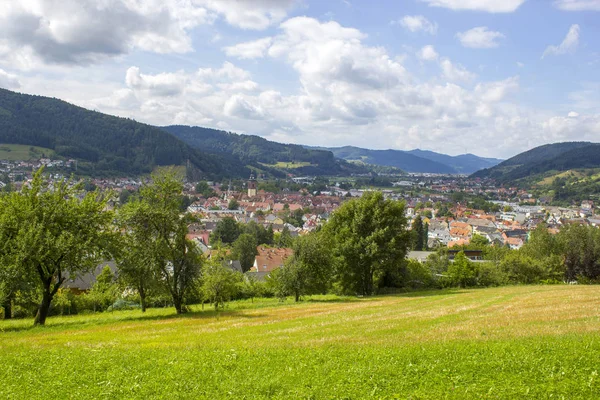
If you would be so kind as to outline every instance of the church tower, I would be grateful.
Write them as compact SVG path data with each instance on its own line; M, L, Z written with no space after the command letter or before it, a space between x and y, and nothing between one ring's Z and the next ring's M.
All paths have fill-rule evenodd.
M248 182L248 196L251 197L255 197L257 193L257 182L252 173Z

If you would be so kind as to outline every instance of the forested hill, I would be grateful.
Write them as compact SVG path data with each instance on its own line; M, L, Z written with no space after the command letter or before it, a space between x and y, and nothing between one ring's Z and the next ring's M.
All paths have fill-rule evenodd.
M184 165L188 164L203 175L215 177L223 176L246 177L249 173L242 163L234 157L208 154L195 149L159 128L124 118L116 117L85 109L57 99L16 93L0 88L0 143L38 146L53 149L57 155L80 160L78 171L92 175L120 175L127 174L136 175L151 172L155 166L168 165Z
M489 168L494 166L503 161L502 159L480 157L471 153L454 156L450 156L448 155L425 150L415 149L406 152L416 156L437 162L451 167L459 173L469 174L485 168Z
M176 125L163 127L163 129L195 148L206 152L231 154L246 163L275 174L279 170L292 170L298 174L321 175L342 175L350 173L363 173L367 171L363 168L335 158L333 152L306 148L300 145L276 143L255 135L243 135L207 128Z
M503 183L512 183L520 179L552 171L564 171L581 168L600 168L600 144L585 142L565 142L540 146L515 156L503 162L492 168L481 170L472 175L474 177L487 178L491 178Z

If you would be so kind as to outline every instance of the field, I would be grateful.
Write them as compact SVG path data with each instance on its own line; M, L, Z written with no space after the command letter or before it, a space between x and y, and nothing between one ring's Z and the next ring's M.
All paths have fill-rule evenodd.
M315 166L309 162L285 162L281 161L274 164L268 164L260 163L263 165L274 168L285 169L293 169L310 166Z
M96 398L183 398L206 399L225 398L334 399L384 398L435 399L510 399L533 398L600 399L600 289L595 286L527 286L472 290L434 291L368 298L313 297L299 304L268 299L232 303L223 313L195 308L192 313L179 317L170 309L151 309L144 315L138 310L82 316L50 318L46 327L31 328L31 320L0 322L0 398L17 399Z
M53 150L35 146L24 145L8 144L0 144L0 160L16 161L23 160L38 159L44 156L49 157L55 154Z

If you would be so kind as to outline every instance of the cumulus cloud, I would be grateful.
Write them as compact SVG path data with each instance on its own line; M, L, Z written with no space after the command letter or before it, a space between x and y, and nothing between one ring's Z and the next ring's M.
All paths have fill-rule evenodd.
M7 63L26 69L42 64L88 65L116 56L126 54L135 49L158 53L185 53L193 50L190 32L198 26L211 23L218 18L223 18L231 25L246 29L263 29L282 20L296 3L296 0L104 0L29 0L4 2L0 7L0 56Z
M108 91L98 87L99 96L92 101L76 102L87 107L159 125L181 123L255 134L277 141L321 145L351 144L365 147L411 149L419 146L452 154L463 153L468 142L470 151L481 155L506 157L514 154L515 148L530 147L551 140L581 139L577 132L590 136L600 134L597 108L584 108L583 104L594 104L595 86L585 85L581 93L573 93L572 105L565 105L567 110L576 110L580 115L576 117L520 107L511 100L520 89L518 75L492 81L481 81L456 60L438 54L433 46L426 46L417 53L440 67L439 75L426 80L412 74L405 66L402 58L389 53L385 48L370 45L364 32L333 22L321 22L306 16L285 21L260 52L264 63L275 58L288 66L298 80L283 91L267 89L255 82L251 73L230 62L211 68L154 72L149 72L142 66L128 68L121 85ZM36 91L36 82L31 82L23 77L23 90ZM78 86L67 86L70 92L80 93L84 91ZM61 95L57 88L52 94Z
M411 32L423 31L430 34L435 35L437 32L438 27L437 23L431 23L428 19L421 15L409 16L411 15L406 15L398 21L393 22L399 24L403 27Z
M469 71L463 66L459 64L453 64L447 57L441 60L440 64L444 77L451 81L461 81L468 82L473 80L476 76L475 74Z
M107 0L100 2L89 0L66 0L60 1L32 0L25 2L12 2L0 8L0 40L5 46L18 53L29 53L29 57L36 57L46 63L71 64L88 64L106 57L123 54L134 48L161 53L178 52L186 52L191 50L191 40L187 34L188 30L196 26L211 21L207 9L193 6L190 2L140 2L136 0Z
M600 11L600 0L555 0L554 5L558 8L562 10L569 11L587 11L585 10L594 11Z
M420 0L434 7L439 7L448 8L454 10L466 10L481 11L493 13L508 13L516 11L526 0Z
M417 51L417 56L420 60L427 61L434 61L438 59L439 55L436 51L433 45L428 45L421 48L418 53Z
M11 89L18 89L21 85L18 79L15 75L11 74L10 74L2 69L0 69L0 88Z
M286 17L288 12L300 1L297 0L197 0L206 7L224 17L229 24L243 29L262 30L281 21Z
M246 59L261 58L265 55L267 50L272 43L272 37L266 37L258 40L241 43L231 46L226 47L223 49L228 56L232 57L236 57L242 59Z
M544 52L542 58L546 57L548 55L561 55L574 52L578 46L580 33L580 28L578 24L573 24L570 28L565 38L559 46L552 45L548 46Z
M490 31L485 25L480 27L476 27L464 32L457 33L456 36L464 47L484 49L489 48L494 48L499 46L498 39L502 39L506 36L500 32L494 31Z

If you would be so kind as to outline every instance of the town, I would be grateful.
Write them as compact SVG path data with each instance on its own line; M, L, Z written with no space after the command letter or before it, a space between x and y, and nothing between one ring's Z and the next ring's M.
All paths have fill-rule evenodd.
M592 199L568 207L552 206L545 198L536 198L525 190L494 185L493 181L469 178L465 176L414 173L386 176L386 187L371 187L365 177L338 177L324 178L291 176L277 182L252 176L247 181L225 182L203 181L185 182L183 195L185 210L198 218L199 223L189 225L188 238L194 240L205 255L211 257L213 232L223 220L232 220L239 224L256 224L279 235L285 232L290 238L305 235L319 228L344 201L362 196L366 192L380 189L385 198L404 202L408 226L412 228L417 217L426 229L427 240L417 250L430 250L460 248L468 246L475 235L482 237L493 246L519 249L527 242L529 234L543 223L551 234L557 234L563 226L575 224L600 227L600 212ZM30 161L0 161L0 188L18 190L29 181L37 168L44 167L50 180L65 179L75 168L76 160L42 159ZM112 191L115 195L113 204L127 202L150 178L119 178L81 178L88 190ZM270 272L282 266L291 253L290 249L284 248L280 250L258 243L256 259L251 272L262 278ZM316 180L321 183L315 188Z

